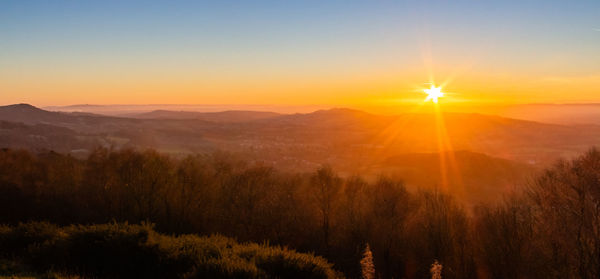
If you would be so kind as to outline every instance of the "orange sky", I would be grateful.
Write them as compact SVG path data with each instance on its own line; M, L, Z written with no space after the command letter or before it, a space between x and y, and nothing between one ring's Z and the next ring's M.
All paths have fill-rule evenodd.
M41 105L57 105L91 103L96 104L288 104L305 105L320 104L342 106L389 106L420 103L425 97L422 88L429 88L427 74L423 72L392 71L377 73L353 73L345 75L332 75L297 77L214 77L210 78L160 75L131 76L105 75L82 76L61 74L40 74L34 78L30 76L22 77L5 73L0 80L3 92L11 92L2 97L2 103L15 103L24 102ZM598 102L600 89L600 75L551 76L528 74L489 73L466 70L452 78L450 73L446 75L440 75L436 85L446 84L442 87L446 97L440 99L440 103L493 103L497 104L512 103L553 103Z

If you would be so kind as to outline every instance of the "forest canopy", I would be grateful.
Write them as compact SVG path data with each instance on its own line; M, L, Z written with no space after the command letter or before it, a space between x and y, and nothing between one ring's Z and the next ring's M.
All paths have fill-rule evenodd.
M83 160L52 152L34 154L27 151L5 149L0 151L0 223L15 226L22 222L43 221L65 226L76 224L100 224L113 222L154 223L156 232L174 235L192 234L205 235L221 234L244 242L268 243L322 256L332 263L334 269L351 278L361 277L360 262L367 243L372 251L376 274L383 278L424 278L429 276L429 269L436 260L443 266L442 278L598 278L600 270L600 152L593 149L573 160L559 162L537 177L519 193L505 197L503 203L467 206L439 189L408 191L402 181L385 177L370 181L359 176L341 177L332 168L322 167L311 173L291 173L234 159L223 154L189 156L178 159L150 150L145 151L96 149L88 158Z

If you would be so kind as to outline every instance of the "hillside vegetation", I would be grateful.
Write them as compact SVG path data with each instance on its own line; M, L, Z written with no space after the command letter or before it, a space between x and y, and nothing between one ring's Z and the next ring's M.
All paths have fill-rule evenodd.
M46 223L27 223L12 227L0 227L0 259L13 264L13 269L0 270L0 275L17 276L27 271L33 274L46 274L51 273L94 278L331 278L340 278L325 259L283 248L265 245L251 244L241 244L229 238L220 236L202 237L191 235L169 236L157 233L148 225L132 225L115 223L100 225L59 227ZM20 272L14 269L15 266L21 268Z

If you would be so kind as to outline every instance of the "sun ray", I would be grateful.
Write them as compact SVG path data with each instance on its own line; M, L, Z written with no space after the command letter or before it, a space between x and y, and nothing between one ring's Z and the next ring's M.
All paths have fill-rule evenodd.
M436 133L438 148L438 152L440 159L440 164L441 186L443 190L448 190L451 178L452 180L452 190L454 194L460 195L464 195L464 190L462 178L459 166L455 157L455 150L454 150L447 131L444 117L439 105L435 102L434 107Z

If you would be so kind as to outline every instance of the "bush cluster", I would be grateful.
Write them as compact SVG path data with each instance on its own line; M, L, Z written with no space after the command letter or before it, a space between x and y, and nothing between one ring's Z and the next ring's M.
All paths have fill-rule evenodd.
M221 236L201 237L194 235L168 236L155 232L150 225L131 225L123 223L115 223L83 226L77 225L62 227L43 222L30 222L12 227L6 226L0 227L0 255L2 260L20 263L41 274L51 271L63 274L74 274L92 278L337 278L341 277L325 259L313 255L299 253L285 248L255 244L240 244L232 239Z

